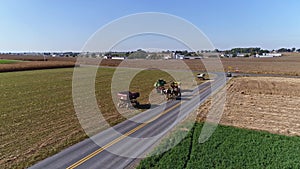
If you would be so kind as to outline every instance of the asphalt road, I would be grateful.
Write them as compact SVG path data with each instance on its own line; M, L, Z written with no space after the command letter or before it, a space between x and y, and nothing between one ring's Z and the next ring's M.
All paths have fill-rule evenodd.
M200 85L193 90L182 92L182 100L170 101L159 106L153 109L151 109L102 132L92 137L70 147L51 157L39 162L30 168L33 169L47 169L70 168L77 168L88 169L98 168L105 169L111 168L113 169L124 168L134 161L138 156L150 150L153 146L159 140L177 124L179 123L192 112L212 94L222 87L226 79L224 77L216 79L214 81L205 83Z

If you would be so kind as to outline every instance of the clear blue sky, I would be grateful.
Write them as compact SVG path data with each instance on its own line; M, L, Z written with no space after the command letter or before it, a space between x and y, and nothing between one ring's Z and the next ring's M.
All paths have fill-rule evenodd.
M212 42L216 48L225 49L236 47L243 47L256 46L269 49L284 47L293 47L300 48L300 0L190 0L186 1L182 0L165 0L161 1L149 0L97 0L4 0L0 2L0 52L9 51L80 51L86 40L96 31L104 25L120 17L131 14L143 12L162 12L167 13L181 17L191 22L204 32Z

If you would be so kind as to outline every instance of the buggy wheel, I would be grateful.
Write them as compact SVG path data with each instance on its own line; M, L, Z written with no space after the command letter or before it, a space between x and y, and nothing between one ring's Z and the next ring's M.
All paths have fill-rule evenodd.
M138 108L140 105L140 103L138 102L136 102L134 107Z

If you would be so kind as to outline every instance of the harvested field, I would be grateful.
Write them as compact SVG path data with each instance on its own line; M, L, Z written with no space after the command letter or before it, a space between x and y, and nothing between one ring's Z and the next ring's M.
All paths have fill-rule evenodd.
M87 137L78 120L75 112L72 97L72 86L73 68L68 68L64 69L57 69L29 71L0 73L0 98L2 98L0 102L0 134L1 138L0 147L0 168L26 168L43 159L57 153L63 149L85 139ZM138 110L134 109L127 112L118 112L115 107L112 101L111 86L112 77L115 71L115 68L99 68L97 74L95 81L95 93L98 105L104 118L111 126L124 121L127 117L131 117L137 113L150 108L146 107ZM137 91L142 95L137 100L143 105L150 105L149 94L152 93L154 83L158 78L162 78L169 82L172 78L169 74L156 70L144 70L137 74L133 79L130 85L130 90ZM98 132L104 129L108 126L98 124L99 128L94 127L92 131ZM84 83L90 74L80 77ZM85 69L83 66L78 69Z
M221 124L226 125L250 129L267 131L272 133L288 135L295 135L300 136L300 106L299 108L300 100L300 79L296 78L265 77L245 77L243 78L235 78L230 81L227 88L227 96L225 110L221 120ZM204 121L210 102L208 102L199 108L199 121Z

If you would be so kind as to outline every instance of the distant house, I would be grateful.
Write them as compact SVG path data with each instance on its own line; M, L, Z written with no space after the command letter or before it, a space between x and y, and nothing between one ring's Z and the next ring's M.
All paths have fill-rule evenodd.
M172 59L172 53L159 53L161 54L157 54L163 56L163 59L168 60L168 59Z
M201 56L189 56L187 57L183 58L185 59L203 59L203 57Z
M283 55L280 53L270 53L270 55L272 55L274 57L281 57Z
M107 56L102 57L105 59L119 60L124 60L125 58L126 57L121 57Z
M237 57L248 57L252 54L248 53L239 53L238 52Z
M283 55L280 53L263 53L262 55L256 54L256 57L261 58L269 58L276 57L280 57Z
M181 59L179 60L186 59L203 59L203 57L201 56L188 56L176 54L175 57L177 59Z
M175 59L185 59L185 55L177 54L175 55Z
M225 57L232 58L233 56L233 54L220 54L220 57Z

